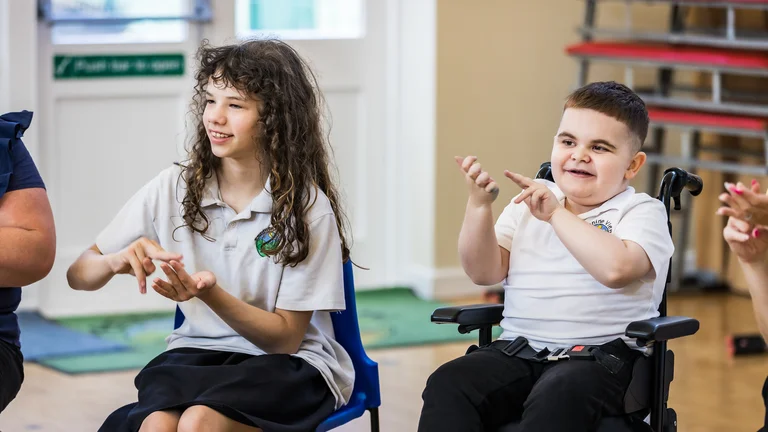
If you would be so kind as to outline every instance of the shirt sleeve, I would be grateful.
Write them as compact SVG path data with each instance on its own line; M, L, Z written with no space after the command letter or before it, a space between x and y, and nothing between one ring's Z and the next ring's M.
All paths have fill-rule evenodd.
M511 250L512 240L520 219L522 212L522 207L525 207L525 203L515 204L513 198L503 211L497 220L494 227L498 243L502 247L508 250Z
M139 238L144 237L155 241L159 241L154 225L157 194L156 190L158 183L156 178L144 186L130 198L113 219L97 236L96 245L103 254L115 253L123 249Z
M0 116L0 196L5 192L31 188L46 188L42 178L28 150L21 139L24 133L31 123L32 113L28 111L9 113Z
M22 142L19 140L12 146L11 156L13 163L13 170L10 176L7 191L10 191L33 188L45 188L44 182L30 154Z
M333 213L327 213L309 224L310 240L308 256L301 262L294 267L288 266L284 268L276 303L276 308L295 311L336 311L345 309L341 244L335 217Z
M641 280L655 279L657 275L666 276L670 259L674 252L674 246L668 229L666 211L664 205L656 199L649 198L630 207L619 222L615 230L615 235L621 239L631 241L641 246L646 253L654 269Z

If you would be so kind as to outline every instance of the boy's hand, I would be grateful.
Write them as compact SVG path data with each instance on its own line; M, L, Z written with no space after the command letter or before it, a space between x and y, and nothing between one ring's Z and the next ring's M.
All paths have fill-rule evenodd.
M558 208L562 207L554 194L548 187L520 174L510 172L505 170L504 174L524 190L514 201L517 205L521 202L525 202L534 217L545 222L549 222L555 212Z
M496 199L499 193L499 188L495 182L486 171L482 171L481 165L476 162L477 157L473 156L468 156L464 158L456 156L455 160L465 177L469 190L469 202L478 207L489 205Z
M766 260L766 252L768 249L768 232L756 228L747 222L733 217L729 217L728 222L723 231L723 235L730 248L738 257L740 261L748 263Z

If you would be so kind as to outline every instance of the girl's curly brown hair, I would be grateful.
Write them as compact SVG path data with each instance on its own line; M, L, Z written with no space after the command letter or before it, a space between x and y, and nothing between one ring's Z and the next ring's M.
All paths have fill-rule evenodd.
M310 206L311 189L317 187L328 197L337 222L341 243L343 262L349 258L346 218L339 203L340 197L329 171L331 160L329 154L332 150L322 131L324 101L318 87L317 80L307 64L291 46L278 40L260 39L215 48L204 40L197 54L199 66L195 76L196 82L192 108L197 124L188 161L182 165L182 174L187 186L185 196L182 201L182 215L186 226L205 237L210 222L200 207L206 183L220 165L220 159L214 155L202 119L206 103L205 91L210 77L215 83L230 86L261 101L259 116L261 135L255 142L258 152L270 165L270 183L273 205L270 224L276 241L263 251L285 265L295 266L307 257L309 250L309 228L305 216Z

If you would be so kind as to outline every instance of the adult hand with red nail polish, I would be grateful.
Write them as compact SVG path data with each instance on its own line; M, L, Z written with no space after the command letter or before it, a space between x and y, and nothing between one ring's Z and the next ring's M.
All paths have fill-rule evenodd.
M740 182L736 184L730 183L724 183L727 193L723 193L717 198L726 205L717 209L716 214L741 220L750 224L760 230L764 229L768 230L768 195L761 193L760 185L757 180L753 180L749 188Z
M726 188L729 193L721 195L721 200L729 206L718 209L717 213L730 216L722 234L733 253L737 256L747 284L751 298L757 323L763 338L768 341L768 259L768 230L765 226L768 204L766 195L761 194L759 182L753 180L750 189L745 188L740 184L734 185L726 183ZM767 408L768 406L768 395L763 392ZM768 429L768 417L765 425Z
M723 236L730 248L742 262L749 263L761 261L765 261L768 249L768 231L763 228L759 228L745 221L733 217L729 217L728 222L723 231Z

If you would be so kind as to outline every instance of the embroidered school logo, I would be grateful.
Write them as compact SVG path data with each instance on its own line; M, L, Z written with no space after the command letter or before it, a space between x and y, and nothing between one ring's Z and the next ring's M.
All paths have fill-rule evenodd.
M276 247L279 239L279 237L274 229L270 227L271 228L264 229L255 239L255 246L258 253L261 257L266 257L267 255L265 252L273 251Z
M592 222L592 225L606 232L611 233L612 233L612 226L611 222L606 220L599 219Z

